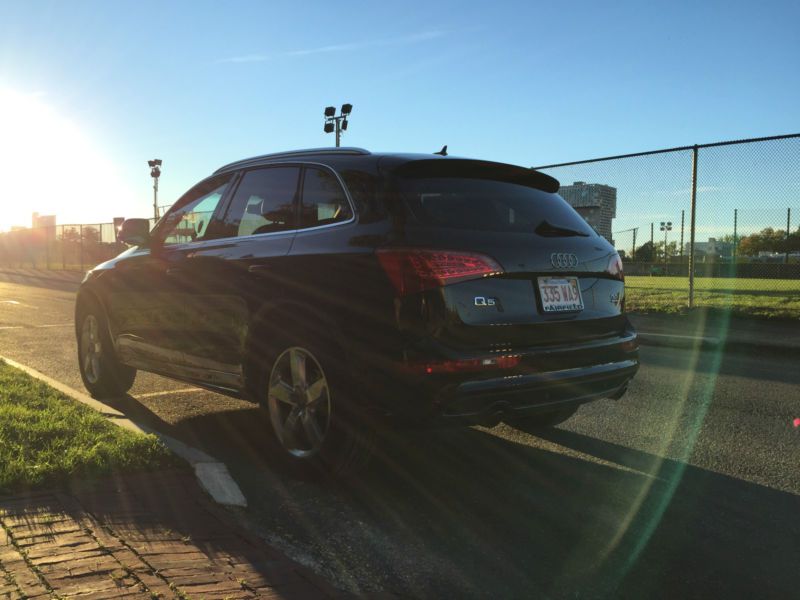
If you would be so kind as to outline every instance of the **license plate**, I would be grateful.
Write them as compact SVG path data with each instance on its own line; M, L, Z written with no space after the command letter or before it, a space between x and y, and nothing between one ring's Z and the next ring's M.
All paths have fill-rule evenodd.
M538 282L543 311L546 313L553 313L583 311L584 306L577 277L539 277Z

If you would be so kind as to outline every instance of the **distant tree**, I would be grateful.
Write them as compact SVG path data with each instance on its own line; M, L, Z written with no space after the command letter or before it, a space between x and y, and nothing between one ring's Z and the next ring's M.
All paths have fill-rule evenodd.
M82 234L84 243L90 245L95 245L100 243L100 233L98 229L94 227L88 226L84 226L82 229Z
M653 244L648 241L637 248L635 254L636 260L642 262L653 262L654 258L654 251Z
M738 251L740 255L754 256L761 252L785 252L787 248L786 232L783 230L776 230L769 227L763 229L759 232L744 237L739 241ZM789 246L793 245L795 239L800 238L800 234L794 234L790 237Z
M655 244L655 248L654 261L664 261L664 242L662 241ZM668 257L672 258L678 256L679 252L678 247L676 240L671 242L668 242L667 247Z
M63 228L60 239L65 242L80 242L80 236L79 229L76 227Z

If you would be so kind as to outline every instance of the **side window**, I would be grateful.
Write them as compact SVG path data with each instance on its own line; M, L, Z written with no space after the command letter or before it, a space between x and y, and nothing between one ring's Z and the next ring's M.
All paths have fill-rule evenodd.
M272 167L245 172L234 196L226 221L235 228L238 236L245 236L296 229L295 213L297 190L300 171L299 167Z
M304 176L300 227L311 227L349 220L353 215L344 191L337 178L330 171L317 168L306 168Z
M207 233L212 217L224 194L230 181L230 175L222 179L217 179L201 184L187 194L188 200L177 208L173 208L166 216L164 224L160 228L163 233L163 245L170 245L190 242L204 237Z

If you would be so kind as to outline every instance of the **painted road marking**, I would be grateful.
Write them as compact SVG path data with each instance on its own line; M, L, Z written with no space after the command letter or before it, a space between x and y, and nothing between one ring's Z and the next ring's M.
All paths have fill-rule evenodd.
M66 327L72 327L74 323L61 323L59 324L28 325L0 326L0 330L20 329L43 328Z
M181 388L183 389L171 390L166 390L162 391L139 394L135 396L137 399L144 398L150 398L167 395L181 393L186 393L204 391L202 388Z

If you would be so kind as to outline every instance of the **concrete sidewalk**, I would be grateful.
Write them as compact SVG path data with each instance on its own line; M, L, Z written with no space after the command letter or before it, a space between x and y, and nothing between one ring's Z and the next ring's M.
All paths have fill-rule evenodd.
M645 344L681 347L692 347L713 348L740 351L759 351L777 353L784 355L800 356L800 320L774 320L754 318L731 317L717 311L702 311L698 310L687 314L639 313L628 313L629 317L640 336L641 342Z
M298 599L345 597L318 576L253 536L232 521L231 516L214 506L205 496L188 471L134 474L55 490L0 498L0 598L79 598L83 600L110 598L172 599L203 598L275 598Z

